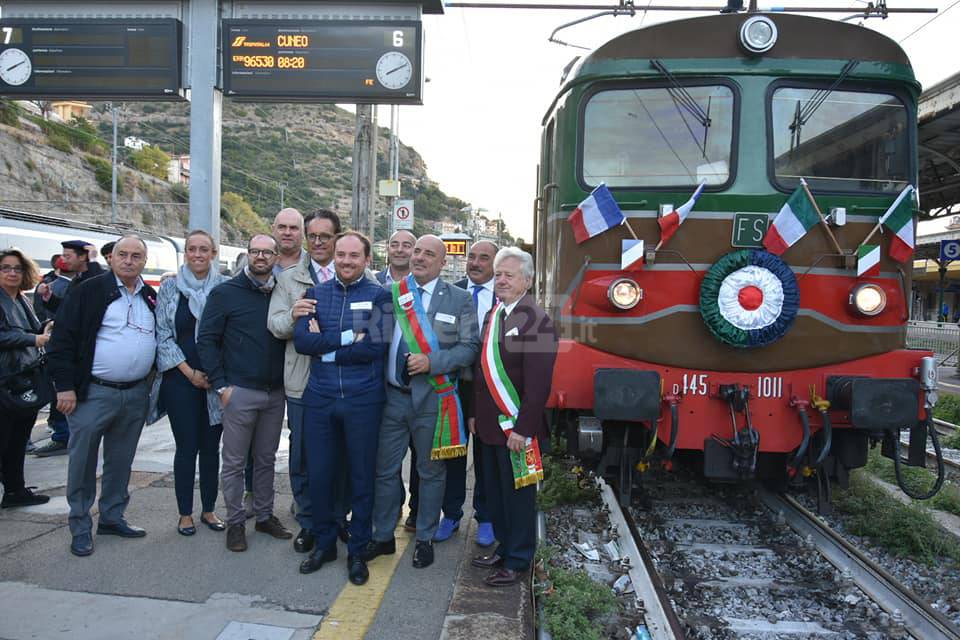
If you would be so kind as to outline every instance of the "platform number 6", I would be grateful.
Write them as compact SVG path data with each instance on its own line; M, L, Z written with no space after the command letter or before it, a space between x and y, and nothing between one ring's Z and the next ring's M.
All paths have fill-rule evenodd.
M393 46L398 47L403 47L404 34L403 31L397 30L393 32Z

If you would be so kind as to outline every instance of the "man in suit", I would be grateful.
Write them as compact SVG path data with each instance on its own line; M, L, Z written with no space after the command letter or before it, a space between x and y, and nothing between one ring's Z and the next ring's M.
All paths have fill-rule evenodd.
M418 240L413 252L411 277L395 285L392 293L395 307L416 309L418 325L421 311L424 317L423 328L434 335L437 347L423 353L410 349L398 316L394 323L386 369L387 398L379 436L374 514L374 531L367 558L395 553L394 531L402 501L399 473L408 444L412 438L417 455L420 496L413 567L423 568L432 564L434 557L432 541L437 528L444 492L446 469L443 460L431 457L440 408L440 391L429 381L436 376L448 376L455 386L457 372L473 363L479 348L476 314L470 294L439 279L446 255L444 243L436 235L425 235ZM408 294L398 295L403 287L409 287Z
M527 292L532 284L534 268L530 254L513 247L499 250L494 261L495 288L499 303L487 316L483 333L482 354L474 368L474 399L468 425L479 441L487 505L499 545L493 553L475 558L471 564L491 571L484 581L489 586L496 587L514 585L531 564L536 546L536 474L526 473L532 455L525 458L524 472L518 477L510 457L523 454L535 443L545 448L549 434L545 414L556 358L558 338L552 321ZM505 406L490 392L491 385L496 385L499 397L509 398L513 407ZM505 375L500 373L500 367L489 361L495 349Z
M398 230L390 236L387 247L388 261L387 267L375 274L376 280L382 285L389 285L407 276L410 271L410 262L417 239L412 232L405 230Z
M92 520L90 514L97 492L96 472L101 439L103 443L103 467L97 534L134 538L146 536L144 529L129 525L123 517L129 501L128 484L135 452L148 410L149 385L147 379L154 365L156 346L155 316L156 292L140 278L147 259L147 246L138 235L126 235L116 242L114 253L113 270L84 280L71 288L60 306L52 339L48 347L49 369L56 392L56 407L68 418L70 435L67 486L67 501L70 507L69 524L72 539L70 550L76 556L87 556L93 553Z
M454 284L469 292L477 312L478 331L482 328L485 317L495 303L493 260L499 248L493 242L479 240L470 247L467 257L467 277ZM448 539L459 529L466 493L467 460L465 456L446 460L447 471L446 486L442 509L443 515L433 541L440 542ZM480 448L475 441L473 451L473 465L475 477L473 498L474 516L478 523L476 543L484 548L494 543L493 527L486 511L482 477L482 464L480 460ZM459 387L465 415L469 414L473 391L472 370L465 370L461 378ZM411 495L416 490L411 481Z

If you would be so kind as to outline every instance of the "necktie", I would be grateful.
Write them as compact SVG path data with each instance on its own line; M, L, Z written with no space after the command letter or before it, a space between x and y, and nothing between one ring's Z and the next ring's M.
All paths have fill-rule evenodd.
M479 295L481 291L485 288L481 285L473 285L473 298L474 304L476 309L479 309Z
M397 350L397 354L395 366L397 382L403 387L409 387L411 378L407 370L406 362L407 356L410 352L405 338L401 334L400 342ZM422 287L418 287L417 290L421 297L421 302L425 291Z

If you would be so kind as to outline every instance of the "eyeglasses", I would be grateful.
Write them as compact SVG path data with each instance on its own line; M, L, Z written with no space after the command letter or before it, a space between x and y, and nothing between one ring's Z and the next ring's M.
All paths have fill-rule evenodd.
M277 255L275 251L268 249L249 249L247 253L251 256L263 256L267 258L271 258Z
M310 243L316 243L323 244L328 242L332 240L335 236L328 234L308 234L307 238Z
M134 329L140 333L148 335L152 335L155 331L152 329L148 329L139 325L135 323L133 316L133 302L128 305L128 310L126 324L128 328Z
M7 272L11 271L15 273L23 273L24 270L22 266L16 265L0 265L0 272Z

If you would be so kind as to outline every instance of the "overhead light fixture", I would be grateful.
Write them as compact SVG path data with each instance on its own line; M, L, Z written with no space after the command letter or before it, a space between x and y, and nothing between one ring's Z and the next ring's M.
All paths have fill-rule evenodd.
M774 22L766 16L752 16L744 21L740 30L740 41L744 48L751 53L760 54L769 51L777 43L778 31Z

